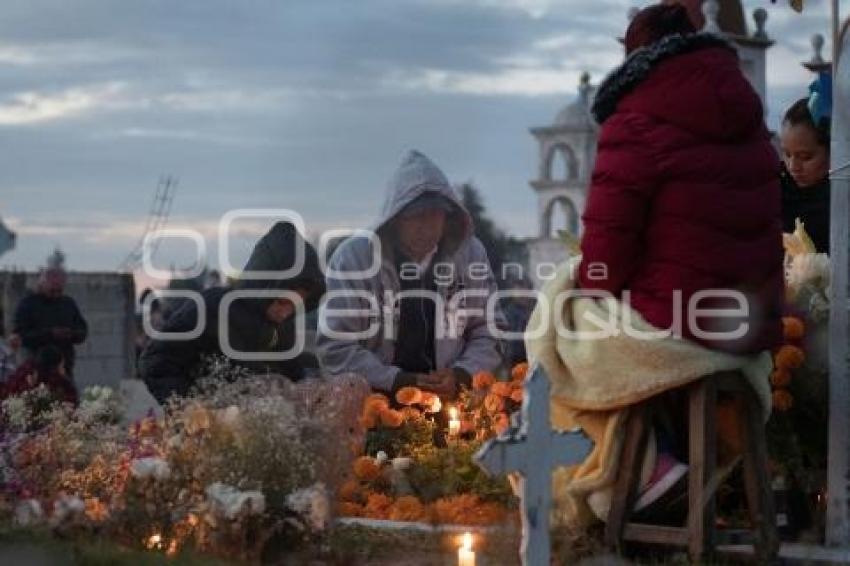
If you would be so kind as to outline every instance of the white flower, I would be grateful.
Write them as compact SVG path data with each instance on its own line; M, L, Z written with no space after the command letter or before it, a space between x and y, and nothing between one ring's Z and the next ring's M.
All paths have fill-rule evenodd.
M786 274L786 279L789 287L796 296L805 285L810 285L822 292L826 292L829 288L831 275L831 266L829 258L827 254L816 254L808 253L795 256L791 259L789 267Z
M130 464L130 472L133 478L143 479L152 478L158 480L167 480L170 476L170 468L167 462L161 458L155 457L147 457L133 460Z
M218 420L225 426L229 428L235 428L238 426L240 418L240 412L239 407L232 405L224 409L217 411Z
M386 452L384 451L379 451L376 455L375 459L377 464L381 466L388 461L388 456Z
M206 492L208 498L214 511L228 519L233 519L243 513L261 515L265 510L265 497L260 491L241 491L220 482L216 482L207 487Z
M329 523L330 511L330 504L327 490L323 483L318 483L308 488L298 490L290 494L286 498L286 506L291 510L299 515L309 527L315 531L321 531L325 529Z
M34 499L28 499L18 503L15 510L15 522L17 525L25 527L34 525L42 521L44 514L43 510L39 502Z

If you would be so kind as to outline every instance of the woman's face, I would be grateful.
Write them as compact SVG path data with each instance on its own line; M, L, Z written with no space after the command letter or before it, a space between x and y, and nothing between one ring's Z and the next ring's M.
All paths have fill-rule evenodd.
M810 126L803 124L792 125L785 123L782 128L781 135L781 143L785 165L793 179L800 188L806 188L817 184L828 176L829 168L829 149L818 142L816 133Z

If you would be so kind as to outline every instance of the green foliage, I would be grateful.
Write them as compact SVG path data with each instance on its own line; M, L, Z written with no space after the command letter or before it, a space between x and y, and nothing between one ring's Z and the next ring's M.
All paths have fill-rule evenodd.
M433 444L436 426L432 419L424 415L413 418L406 418L404 422L400 427L396 429L380 426L367 432L365 454L375 457L379 451L383 451L391 458L402 456L410 456L417 447Z

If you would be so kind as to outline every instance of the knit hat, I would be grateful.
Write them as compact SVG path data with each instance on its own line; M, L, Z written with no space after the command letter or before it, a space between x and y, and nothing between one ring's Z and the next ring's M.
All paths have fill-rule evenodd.
M689 17L687 9L679 3L672 4L653 5L638 12L631 22L627 30L624 41L627 55L636 50L650 45L669 35L678 34L683 35L695 33L696 29Z

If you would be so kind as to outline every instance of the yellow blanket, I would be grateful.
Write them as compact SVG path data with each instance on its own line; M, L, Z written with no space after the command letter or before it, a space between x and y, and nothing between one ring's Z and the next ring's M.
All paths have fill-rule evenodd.
M747 357L736 356L710 350L692 342L667 336L649 340L636 337L634 330L644 334L660 332L628 306L618 301L567 296L575 289L574 275L581 258L576 256L559 268L556 278L546 284L526 331L526 345L530 363L542 364L551 382L551 407L553 428L567 431L579 427L595 442L595 449L581 465L557 470L553 477L556 506L555 519L559 522L581 527L606 517L610 506L610 494L619 465L625 419L629 406L718 371L739 370L750 383L762 404L766 420L771 406L769 375L773 367L769 352ZM654 439L650 440L643 467L643 483L647 481L654 465ZM601 334L602 329L606 336L584 340L579 333Z

